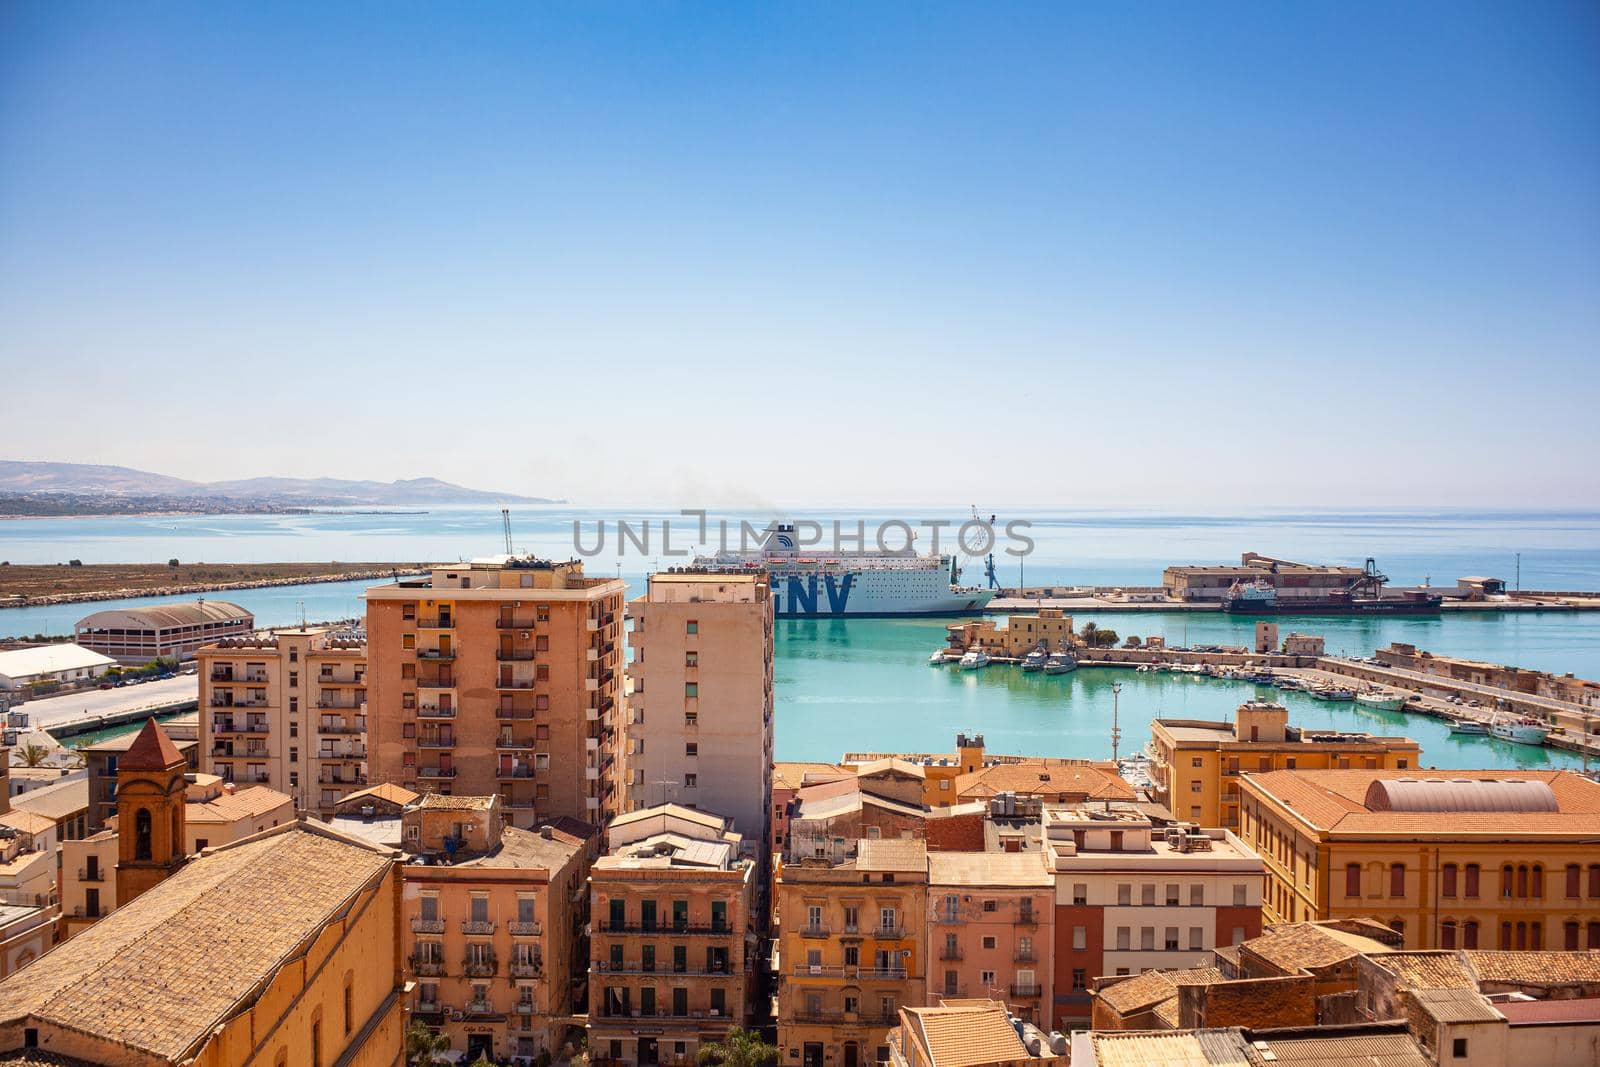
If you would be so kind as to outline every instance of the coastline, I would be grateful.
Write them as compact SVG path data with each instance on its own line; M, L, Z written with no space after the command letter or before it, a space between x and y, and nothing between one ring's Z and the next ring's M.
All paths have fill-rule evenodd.
M153 587L137 587L39 595L0 599L0 609L34 607L152 597L172 596L301 585L334 583L361 580L385 580L398 576L412 576L428 574L426 569L409 566L402 567L369 568L332 573L210 582L193 582Z

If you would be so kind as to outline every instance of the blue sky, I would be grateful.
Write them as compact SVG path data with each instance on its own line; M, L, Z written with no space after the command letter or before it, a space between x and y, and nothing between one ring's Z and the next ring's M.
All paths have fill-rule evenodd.
M580 501L699 505L920 502L1164 507L1431 504L1565 506L1600 498L1600 9L1592 4L234 4L0 5L0 401L9 457L119 463L202 479L278 474L393 478L423 475Z

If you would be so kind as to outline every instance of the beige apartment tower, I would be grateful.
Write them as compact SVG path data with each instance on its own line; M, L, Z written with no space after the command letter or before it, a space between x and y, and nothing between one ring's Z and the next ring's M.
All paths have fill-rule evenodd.
M620 579L585 578L580 561L555 562L527 557L501 556L433 569L430 576L371 588L366 592L370 672L369 699L373 781L398 783L415 792L479 796L498 795L508 824L525 829L564 815L597 824L622 809L616 735L622 654L620 639L625 585Z
M239 786L265 785L291 796L298 810L331 815L342 796L367 785L366 700L367 648L357 636L325 628L285 629L225 639L196 651L200 685L201 768Z
M661 573L650 576L647 594L630 602L633 623L625 759L626 805L629 811L669 803L725 814L750 848L768 840L773 748L773 606L764 574Z

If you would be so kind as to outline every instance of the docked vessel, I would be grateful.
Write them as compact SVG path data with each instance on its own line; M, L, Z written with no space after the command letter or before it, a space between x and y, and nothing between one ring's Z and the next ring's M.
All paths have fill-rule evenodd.
M919 553L913 548L897 551L820 552L797 547L794 525L782 524L772 529L758 552L721 551L694 559L693 570L715 573L744 573L764 571L768 575L775 613L778 617L924 615L957 615L981 612L994 596L994 590L959 585L960 569L953 554Z
M1355 694L1355 702L1370 708L1387 711L1398 711L1404 707L1405 699L1403 695L1390 693L1380 689L1372 689Z
M1374 614L1409 615L1438 613L1442 602L1442 596L1409 590L1389 595L1363 595L1350 591L1336 591L1324 596L1280 596L1277 588L1269 581L1258 579L1254 581L1234 583L1221 600L1221 607L1226 612L1249 615L1311 614Z
M1485 736L1489 734L1489 727L1485 723L1469 719L1460 719L1452 722L1449 729L1451 733L1455 734Z
M937 650L930 655L929 662L929 666L943 666L947 661L946 654L941 650Z
M1049 655L1041 648L1036 648L1025 655L1022 660L1021 667L1024 672L1040 672L1046 665Z
M1543 745L1550 732L1549 726L1536 718L1500 713L1491 720L1489 731L1493 737L1516 743L1532 745Z
M973 670L986 667L990 661L986 653L979 649L973 649L964 653L958 663L960 670Z
M1043 666L1044 674L1053 675L1068 673L1076 669L1078 665L1074 656L1069 652L1063 651L1048 655Z
M1313 698L1328 701L1346 702L1356 699L1357 694L1352 689L1327 683L1321 683L1312 686L1308 691Z

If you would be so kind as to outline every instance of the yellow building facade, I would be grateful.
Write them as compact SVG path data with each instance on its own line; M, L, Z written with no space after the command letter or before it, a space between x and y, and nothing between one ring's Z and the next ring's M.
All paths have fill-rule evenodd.
M836 864L808 859L782 865L776 888L782 920L778 946L778 1041L783 1063L812 1067L857 1067L890 1059L889 1032L898 1025L900 1008L926 1004L927 852L921 840L860 839L856 859Z
M1239 827L1240 781L1243 774L1282 770L1404 770L1417 767L1421 756L1420 746L1410 738L1311 730L1289 726L1287 708L1276 703L1253 701L1238 706L1232 722L1156 719L1151 728L1153 798L1168 808L1174 819L1235 830Z
M1406 949L1600 949L1600 794L1600 784L1571 771L1372 771L1296 771L1244 775L1241 784L1242 838L1262 856L1267 870L1264 923L1375 917L1403 935Z

